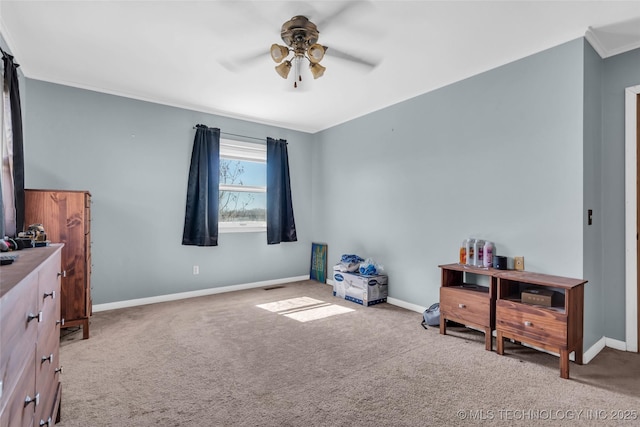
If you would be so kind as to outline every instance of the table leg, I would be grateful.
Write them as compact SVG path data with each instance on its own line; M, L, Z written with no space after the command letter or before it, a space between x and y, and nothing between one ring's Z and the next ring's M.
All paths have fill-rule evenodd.
M488 351L492 351L492 332L491 328L485 328L485 349Z
M568 350L564 349L560 349L560 376L565 379L569 379L569 354Z

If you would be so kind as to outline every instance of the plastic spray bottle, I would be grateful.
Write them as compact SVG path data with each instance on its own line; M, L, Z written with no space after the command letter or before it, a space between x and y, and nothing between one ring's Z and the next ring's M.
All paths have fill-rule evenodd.
M493 243L489 241L486 241L483 248L483 266L486 267L491 267L493 264L493 252L494 250Z
M466 265L474 265L475 256L474 255L474 251L475 243L476 239L472 238L470 238L466 240L467 244L466 245Z
M468 239L465 239L462 243L459 253L459 263L464 266L467 262L467 253Z

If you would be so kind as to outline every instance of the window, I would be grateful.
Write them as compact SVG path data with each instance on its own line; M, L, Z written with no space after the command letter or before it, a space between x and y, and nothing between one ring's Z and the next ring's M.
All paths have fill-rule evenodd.
M266 231L266 145L221 139L220 144L220 173L219 196L219 232L227 232Z

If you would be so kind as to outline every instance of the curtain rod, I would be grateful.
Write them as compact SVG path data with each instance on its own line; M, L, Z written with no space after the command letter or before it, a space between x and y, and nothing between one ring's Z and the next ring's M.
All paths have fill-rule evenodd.
M251 139L266 142L266 138L260 138L249 136L231 133L221 131L220 134L230 136L234 136L242 138ZM197 125L192 128L196 130L197 126L205 126L203 125Z
M266 138L260 138L242 135L224 132L221 131L220 133L224 135L230 136L234 136L244 138L252 139L261 141L266 142Z

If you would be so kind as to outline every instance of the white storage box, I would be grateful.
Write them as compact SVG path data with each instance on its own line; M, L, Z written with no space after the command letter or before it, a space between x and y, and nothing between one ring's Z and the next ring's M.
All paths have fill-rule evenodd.
M337 271L333 271L333 295L365 306L386 302L388 294L388 277L385 275L363 275Z

